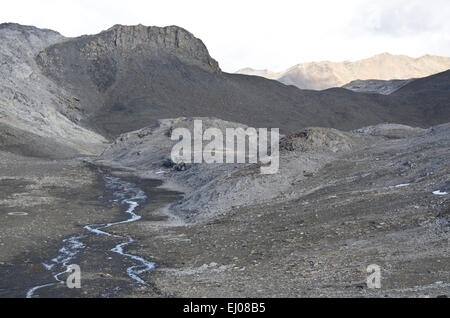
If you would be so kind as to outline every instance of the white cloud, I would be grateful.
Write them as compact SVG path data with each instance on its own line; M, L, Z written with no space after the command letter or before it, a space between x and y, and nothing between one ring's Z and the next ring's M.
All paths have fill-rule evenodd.
M448 20L450 12L450 7L447 0L436 0L430 3L414 0L398 0L395 2L383 2L371 0L365 2L365 5L360 7L358 15L353 18L352 25L356 27L362 27L362 30L371 33L383 35L390 37L394 36L397 37L416 35L427 32L438 32L448 30L449 26Z
M450 55L450 28L449 24L450 6L447 0L397 0L297 1L253 1L231 0L219 2L203 0L142 1L138 0L117 1L59 0L16 0L3 3L0 12L0 22L15 22L54 29L67 36L96 33L115 24L179 25L192 32L204 41L213 57L218 60L223 70L232 71L247 66L280 70L300 62L314 60L353 60L384 52L417 56L425 54Z

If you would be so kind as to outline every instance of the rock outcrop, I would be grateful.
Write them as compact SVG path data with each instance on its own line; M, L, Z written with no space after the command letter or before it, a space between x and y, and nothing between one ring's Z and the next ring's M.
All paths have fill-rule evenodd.
M186 64L196 66L204 70L215 73L221 73L217 62L211 58L203 42L195 37L189 32L179 27L171 26L162 28L158 27L147 27L142 25L132 26L115 25L111 28L97 35L83 36L69 41L57 43L46 48L36 57L38 63L49 77L67 84L74 84L81 80L90 80L102 92L106 91L116 80L119 72L131 61L139 60L139 61L176 58Z

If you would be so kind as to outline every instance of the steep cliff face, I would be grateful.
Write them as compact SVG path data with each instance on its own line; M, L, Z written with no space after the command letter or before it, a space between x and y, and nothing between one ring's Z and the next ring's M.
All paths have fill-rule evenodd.
M92 82L100 92L104 92L114 84L121 74L127 71L137 71L140 65L157 60L162 62L176 59L187 65L194 66L206 71L214 73L221 73L217 62L211 58L203 42L184 29L174 26L165 27L127 26L117 25L97 35L83 36L69 41L53 44L37 55L36 60L43 70L45 74L54 79L70 85L75 85L85 81ZM133 66L138 66L134 70Z
M147 27L142 25L132 26L127 26L117 25L100 35L107 42L109 38L114 41L118 51L126 58L130 51L137 52L147 51L147 55L153 53L164 52L175 56L185 63L196 66L208 71L216 73L220 73L220 69L218 63L210 56L206 47L202 41L186 30L177 26L159 27L153 26Z
M165 27L127 26L117 25L97 35L83 36L54 44L46 48L36 56L36 61L45 75L76 96L84 115L82 122L87 127L93 127L102 133L110 136L150 124L155 117L162 115L161 109L177 111L176 105L183 103L183 96L192 93L193 89L185 89L194 76L213 77L221 73L218 63L211 58L203 42L184 29L174 26Z

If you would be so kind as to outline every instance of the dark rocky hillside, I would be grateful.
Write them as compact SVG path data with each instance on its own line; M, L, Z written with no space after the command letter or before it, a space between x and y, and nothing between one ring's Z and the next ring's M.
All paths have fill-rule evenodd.
M210 116L260 127L279 127L285 132L290 132L306 126L322 126L347 130L382 122L393 122L424 126L446 121L441 117L433 118L423 115L437 112L433 104L419 104L405 111L403 103L388 97L357 93L337 88L318 92L300 89L260 77L223 73L216 61L210 57L206 48L201 41L184 29L173 26L163 28L139 26L122 26L118 25L97 35L85 36L53 44L40 53L36 59L44 74L79 98L84 118L82 124L110 137L156 123L157 119L184 116Z
M450 119L450 70L430 76L415 80L392 94L392 96L399 104L406 105L408 112L415 112L424 116L423 121L430 124L438 124L444 122L448 122Z

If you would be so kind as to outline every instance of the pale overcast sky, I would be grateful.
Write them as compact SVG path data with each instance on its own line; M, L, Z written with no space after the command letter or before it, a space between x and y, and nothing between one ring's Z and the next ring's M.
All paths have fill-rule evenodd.
M224 71L233 72L242 67L265 68L277 71L301 62L325 60L339 61L360 59L384 52L409 55L416 57L426 54L450 56L450 0L332 0L298 1L276 0L272 1L256 0L225 0L221 1L201 0L157 0L128 0L124 1L104 0L20 0L8 1L2 0L0 8L0 22L13 22L56 30L66 36L74 36L97 33L116 24L138 24L162 26L173 25L181 26L203 40L213 58L217 60Z

